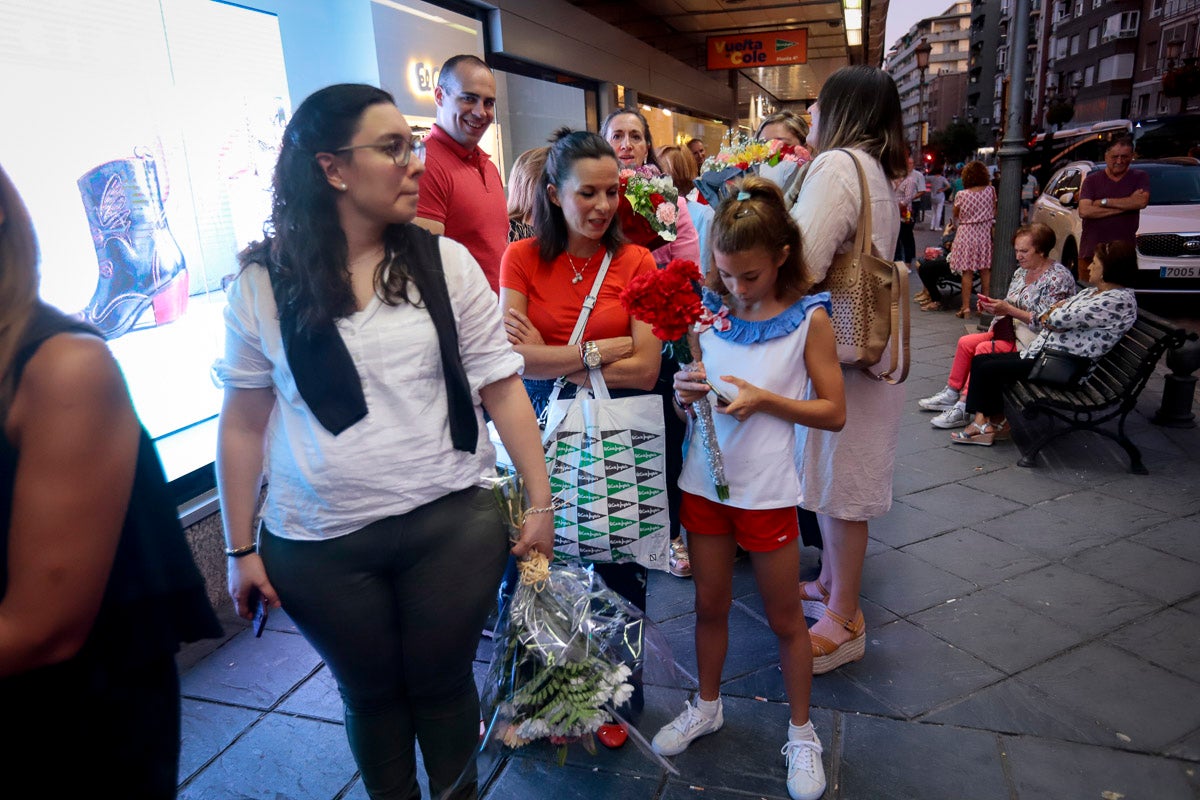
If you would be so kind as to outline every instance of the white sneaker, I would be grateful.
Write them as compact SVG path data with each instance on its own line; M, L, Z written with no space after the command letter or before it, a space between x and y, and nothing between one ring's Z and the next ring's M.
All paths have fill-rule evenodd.
M781 750L787 761L787 785L789 794L792 800L817 800L825 793L826 781L821 758L822 746L819 741L798 740L794 741L789 740Z
M953 408L959 399L959 392L947 386L931 397L929 397L918 401L918 405L921 409L931 411L944 411Z
M965 427L970 421L970 417L964 409L955 405L935 417L931 420L931 425L938 428L945 429L949 429Z
M695 706L690 703L685 703L685 710L676 718L661 729L652 740L652 749L657 753L664 756L673 756L683 752L697 738L718 731L723 725L723 708L718 698L718 705L715 715L707 717Z

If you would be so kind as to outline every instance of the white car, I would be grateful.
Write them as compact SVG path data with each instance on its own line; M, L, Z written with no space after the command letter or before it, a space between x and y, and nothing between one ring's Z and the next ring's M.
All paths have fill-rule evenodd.
M1147 173L1150 179L1150 204L1141 211L1136 241L1139 271L1138 283L1131 288L1144 293L1200 293L1200 160L1182 157L1154 160L1137 160L1131 166ZM1104 168L1103 162L1078 161L1067 164L1054 174L1034 204L1031 220L1048 225L1056 233L1056 245L1050 255L1073 271L1077 270L1078 248L1082 226L1078 211L1078 197L1083 180L1091 171Z

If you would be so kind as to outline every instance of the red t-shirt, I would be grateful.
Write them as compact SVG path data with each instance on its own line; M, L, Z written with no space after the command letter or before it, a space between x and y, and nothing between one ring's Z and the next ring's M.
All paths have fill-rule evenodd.
M594 282L604 253L602 248L582 268L583 279L572 284L575 274L565 252L549 264L540 260L538 239L530 238L510 244L501 259L500 286L519 292L528 299L527 315L547 345L560 346L567 344L580 314L583 302ZM618 298L634 276L657 269L650 252L641 246L625 243L614 255L581 341L631 335L631 319ZM581 267L581 262L576 258L575 267Z
M1126 211L1120 214L1100 219L1083 219L1079 257L1092 258L1096 244L1107 241L1125 241L1133 243L1140 219L1140 211ZM1097 170L1086 176L1081 189L1081 197L1097 202L1104 198L1126 198L1139 189L1149 191L1149 175L1143 171L1130 167L1118 182L1110 179L1104 170Z
M481 267L493 290L498 292L500 260L507 244L509 223L505 193L498 170L487 154L478 147L468 151L435 124L426 140L426 172L419 178L418 216L445 225L444 235L464 245Z

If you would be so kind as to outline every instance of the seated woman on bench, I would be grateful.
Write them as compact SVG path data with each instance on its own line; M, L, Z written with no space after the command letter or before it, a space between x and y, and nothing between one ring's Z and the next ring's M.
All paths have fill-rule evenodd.
M980 354L971 361L972 388L966 403L967 412L974 414L974 421L963 430L950 435L955 444L989 445L1011 433L1003 411L1003 393L1006 386L1028 377L1043 350L1049 348L1090 359L1093 363L1112 349L1137 320L1137 304L1134 292L1126 287L1137 275L1136 251L1131 241L1119 241L1097 244L1089 276L1094 285L1065 300L1056 303L1040 317L1041 332L1023 353Z
M946 387L934 395L918 401L921 410L942 412L931 420L931 426L944 429L960 428L968 424L965 396L973 357L981 353L1010 353L1028 346L1040 332L1039 319L1053 304L1074 294L1076 290L1074 276L1066 267L1050 259L1049 254L1055 243L1055 233L1040 222L1019 227L1012 238L1017 266L1004 300L998 300L981 295L978 301L980 308L995 316L988 331L964 335L959 339Z

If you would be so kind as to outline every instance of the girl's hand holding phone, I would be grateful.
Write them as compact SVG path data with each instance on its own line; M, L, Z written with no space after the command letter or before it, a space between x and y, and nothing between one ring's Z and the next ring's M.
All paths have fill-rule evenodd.
M760 401L764 394L762 389L739 378L729 375L721 375L720 380L736 387L738 393L729 402L717 405L716 412L734 417L739 421L743 421L758 411Z
M703 364L698 361L690 364L675 373L673 384L676 395L683 404L687 405L701 399L708 393L710 386L707 380Z

